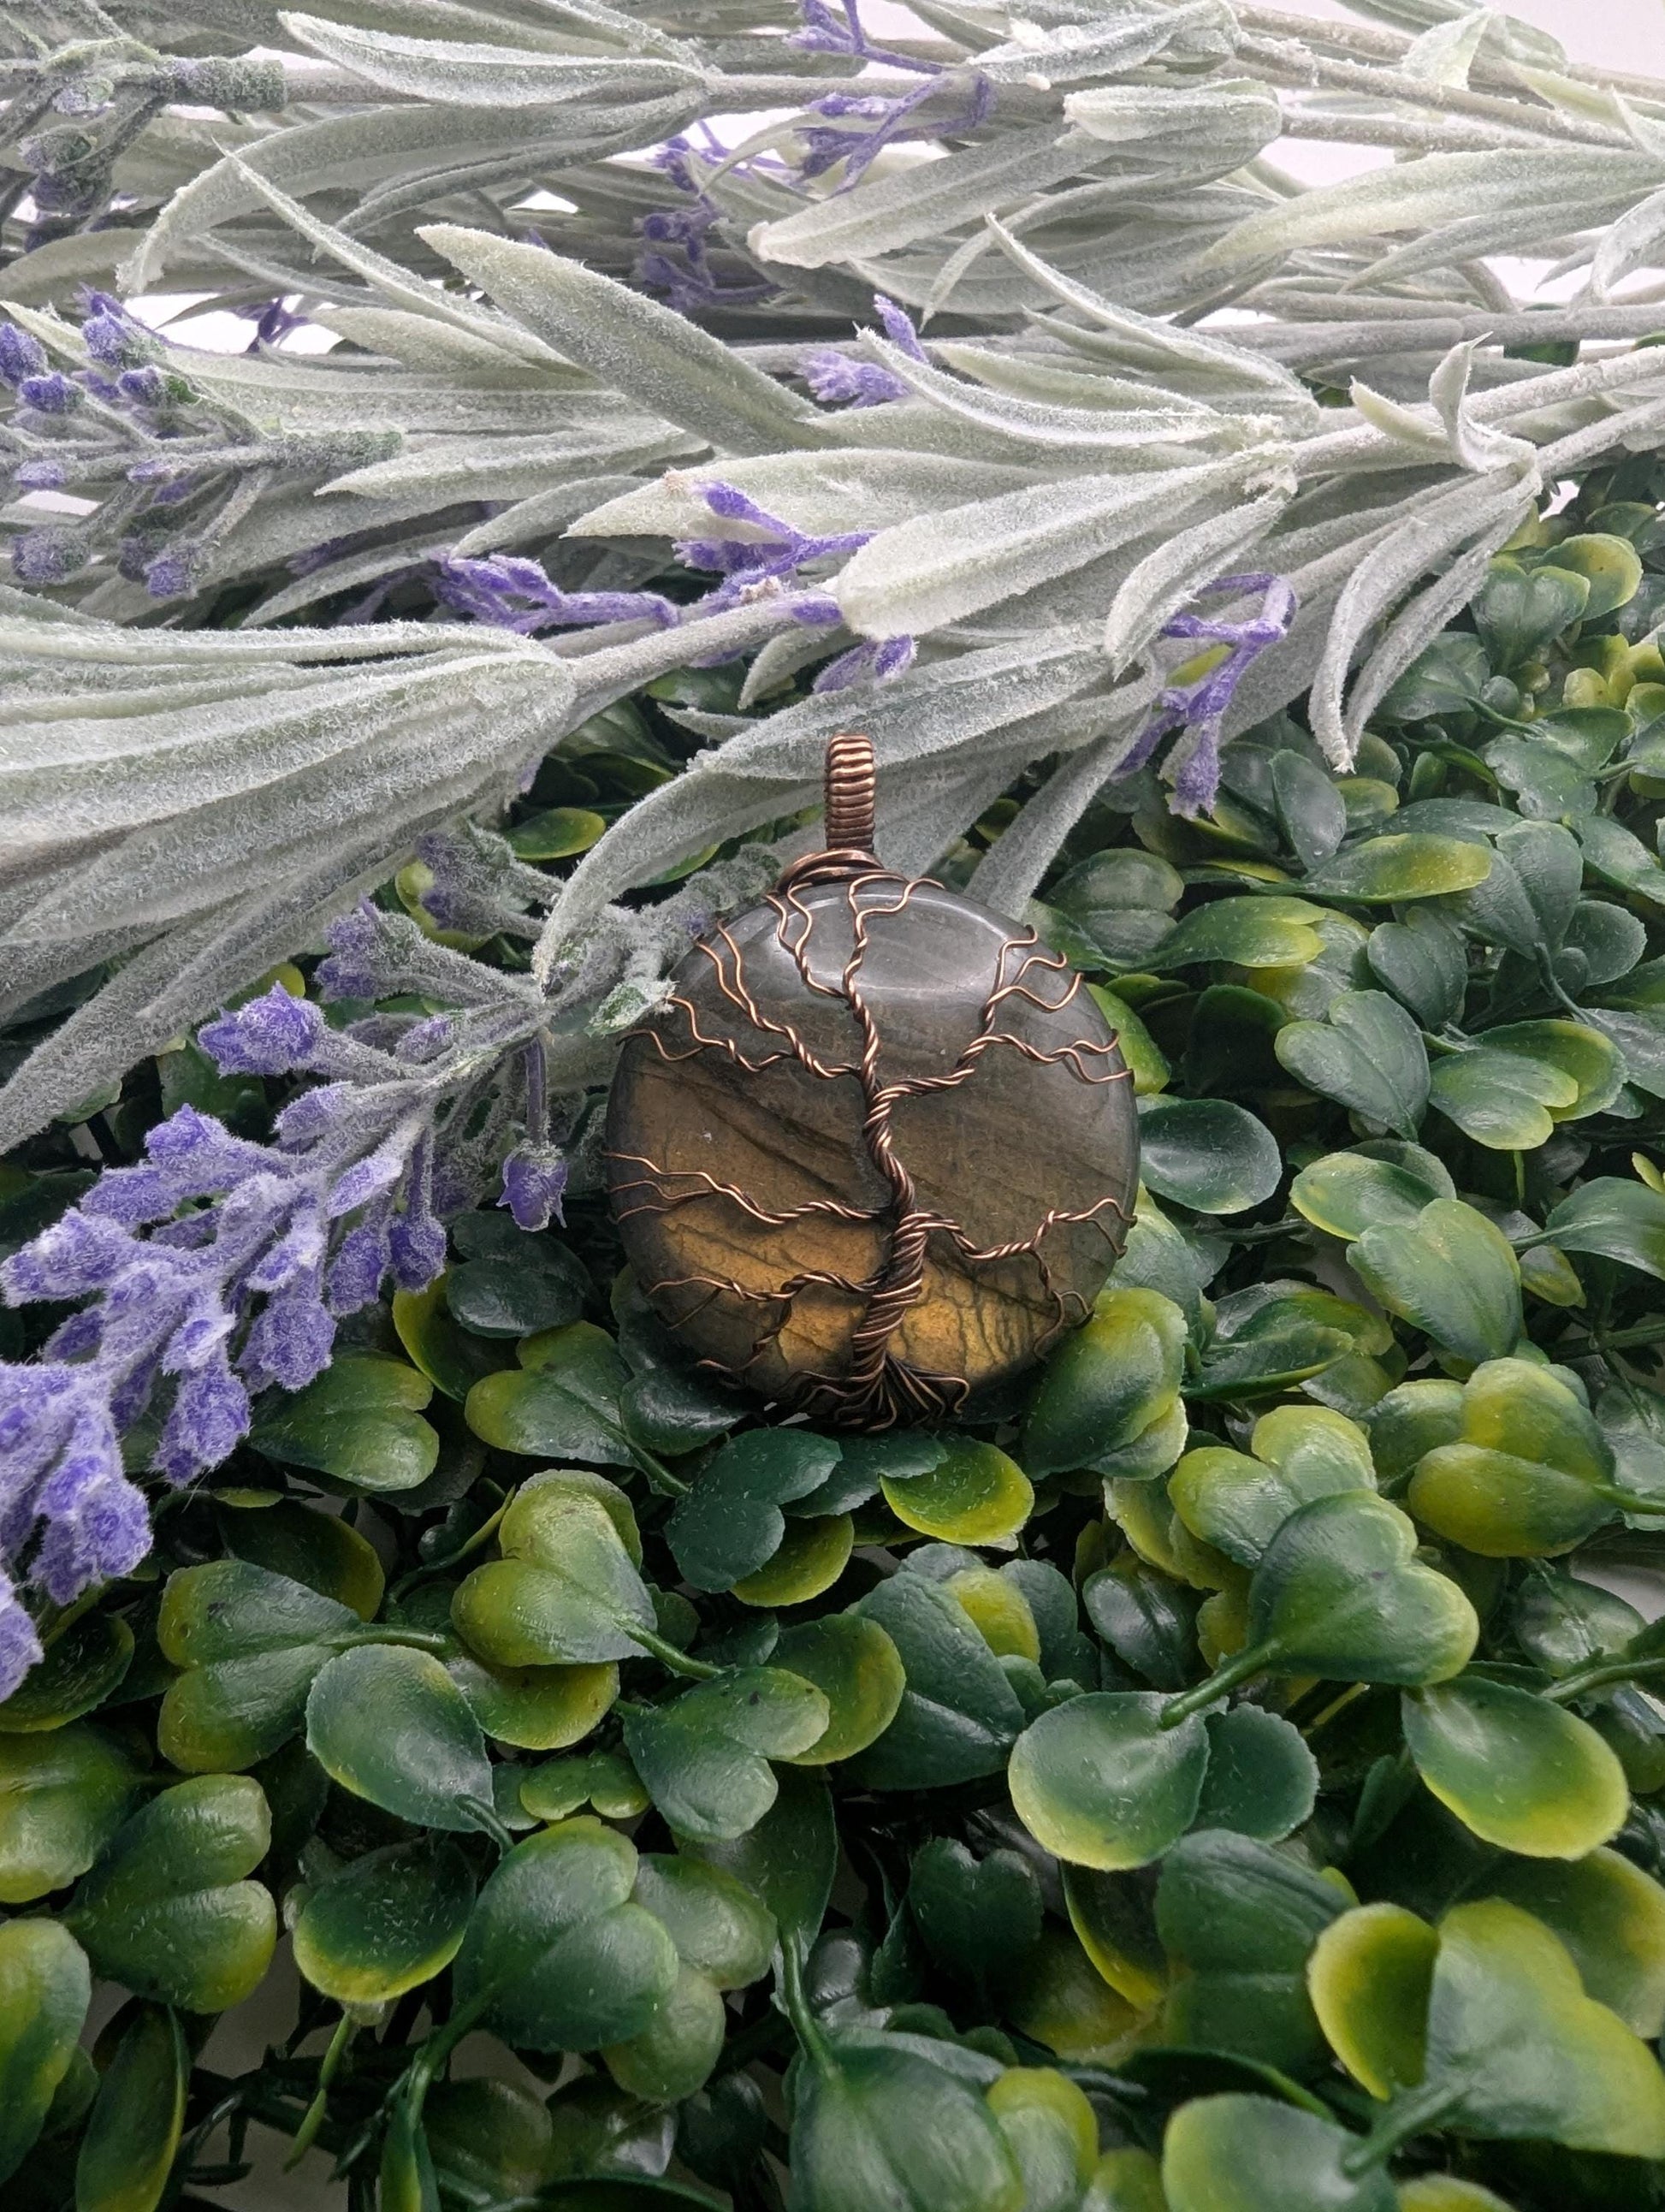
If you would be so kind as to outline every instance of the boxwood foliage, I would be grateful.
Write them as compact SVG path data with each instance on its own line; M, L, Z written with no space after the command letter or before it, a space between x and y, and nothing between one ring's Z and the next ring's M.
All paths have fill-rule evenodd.
M0 1709L0 2152L9 2212L152 2212L241 2173L276 2130L380 2212L732 2204L740 2212L1469 2212L1655 2206L1665 2179L1665 1722L1649 1692L1665 1665L1644 1593L1664 1558L1665 878L1655 836L1665 794L1664 479L1633 459L1522 526L1461 614L1385 692L1351 774L1328 768L1298 712L1279 712L1228 747L1212 811L1182 822L1148 775L1112 785L1083 817L1031 910L1120 1024L1145 1132L1138 1224L1093 1314L1038 1373L959 1428L842 1438L779 1421L690 1370L619 1264L580 1115L568 1134L564 1222L529 1231L489 1204L453 1217L439 1279L362 1304L305 1388L256 1389L246 1437L191 1483L155 1494L149 1553L69 1602L29 1601L46 1655ZM331 979L310 956L260 997L15 1154L0 1187L11 1355L76 1365L52 1261L173 1131L213 1118L258 1164L273 1116L329 1096L255 1049L283 1012L303 1037L427 1034L450 1019L439 983L308 1014ZM738 670L663 683L563 744L476 860L559 881L605 818L675 773L686 700L736 699ZM526 938L441 927L418 866L371 908L459 973L514 982ZM216 2063L215 2017L254 1999L272 2044L241 2072ZM943 865L960 882L1021 818L1032 777L994 805ZM298 2000L264 1996L280 1941L299 1969ZM131 1468L155 1445L166 1389L128 1432Z

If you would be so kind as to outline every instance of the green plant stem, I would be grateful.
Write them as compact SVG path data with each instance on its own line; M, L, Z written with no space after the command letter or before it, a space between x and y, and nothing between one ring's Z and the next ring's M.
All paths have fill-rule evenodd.
M1395 2098L1367 2137L1342 2159L1343 2171L1355 2177L1383 2166L1407 2141L1437 2126L1459 2100L1460 2092L1447 2086L1413 2090Z
M1276 1647L1272 1643L1249 1647L1225 1662L1214 1674L1192 1689L1170 1698L1159 1721L1163 1729L1170 1729L1212 1705L1243 1682L1267 1670L1276 1661Z
M787 2014L806 2056L822 2072L831 2072L834 2064L831 2048L808 2002L803 1984L802 1964L795 1942L788 1936L781 1946L781 1987Z
M1564 1705L1595 1690L1637 1680L1653 1679L1665 1674L1665 1656L1627 1659L1621 1656L1609 1660L1591 1661L1567 1675L1540 1693L1547 1701Z
M295 2133L291 2150L283 2165L284 2172L293 2171L311 2148L326 2116L329 2087L355 2031L356 2024L344 2010L320 2063L317 2088Z
M511 1487L493 1512L471 1536L447 1554L422 1563L405 1574L392 1587L388 1595L396 1603L412 1588L462 1560L487 1542L499 1527L519 1491Z
M442 1632L402 1627L392 1624L368 1625L364 1629L334 1640L338 1650L348 1650L368 1644L392 1644L427 1651L441 1656L449 1656L456 1648L454 1639Z
M630 1623L626 1631L635 1642L673 1672L695 1680L713 1680L723 1672L722 1668L710 1662L693 1658L656 1633Z

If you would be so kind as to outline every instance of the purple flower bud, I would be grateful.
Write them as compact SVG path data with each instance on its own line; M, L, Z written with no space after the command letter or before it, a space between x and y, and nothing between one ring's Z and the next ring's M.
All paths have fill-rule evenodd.
M166 404L170 396L170 380L165 372L153 362L125 371L117 379L118 389L123 399L155 409Z
M391 1265L395 1282L401 1290L414 1291L427 1288L444 1268L446 1259L446 1238L443 1228L431 1215L416 1210L394 1218L389 1234Z
M349 1315L374 1302L390 1263L388 1208L385 1206L374 1209L344 1237L329 1274L328 1296L330 1310L339 1317Z
M421 1065L437 1058L450 1047L456 1036L456 1022L450 1016L441 1014L414 1024L401 1034L393 1048L396 1057L408 1063Z
M82 338L94 359L112 368L135 366L152 357L156 343L147 331L130 317L121 303L108 294L93 290L88 295L89 313L82 325Z
M52 586L67 580L86 565L87 555L82 538L69 530L44 528L27 532L13 540L11 550L13 571L19 582L28 585Z
M75 1207L0 1266L0 1293L10 1305L39 1299L65 1299L81 1297L109 1285L131 1251L128 1233L112 1220L97 1218Z
M188 597L196 590L197 580L206 562L206 550L196 543L180 542L151 560L144 569L144 583L151 597L163 600Z
M66 478L66 469L62 462L50 458L41 457L24 462L15 471L15 482L18 489L49 490L61 488Z
M301 1390L328 1366L336 1333L336 1322L319 1297L314 1277L270 1299L252 1326L240 1362L252 1378L274 1381L288 1390Z
M914 323L906 312L884 295L875 294L874 305L887 335L896 346L911 358L922 363L927 360Z
M49 367L49 357L37 339L14 324L0 322L0 380L15 388L27 379L45 374Z
M222 1357L183 1376L153 1459L153 1467L177 1486L222 1462L249 1429L251 1414L247 1391Z
M81 388L62 372L51 370L23 378L17 387L21 402L40 413L54 416L69 415L82 405L85 396Z
M520 1146L505 1158L502 1170L503 1194L497 1205L509 1209L519 1228L529 1231L542 1231L551 1221L563 1222L562 1201L569 1172L568 1163L553 1146L528 1144Z
M289 1073L314 1066L319 1048L326 1040L326 1025L320 1010L308 1000L293 996L277 983L263 996L201 1028L197 1041L222 1073L266 1076Z
M823 404L847 404L860 409L912 397L909 387L881 364L852 359L829 349L806 356L801 372L812 396Z
M29 1669L45 1656L35 1627L9 1578L0 1574L0 1698L9 1698L20 1685Z
M409 1131L398 1130L348 1170L337 1183L328 1200L328 1212L334 1219L392 1188L404 1172L412 1142Z
M386 988L374 957L382 951L382 930L379 911L366 899L330 925L325 934L331 951L316 972L319 990L327 1000L347 999L374 1000Z
M150 1550L150 1528L143 1494L123 1477L115 1474L86 1485L71 1507L55 1514L45 1529L32 1571L32 1577L57 1604L70 1603L90 1585L130 1573Z

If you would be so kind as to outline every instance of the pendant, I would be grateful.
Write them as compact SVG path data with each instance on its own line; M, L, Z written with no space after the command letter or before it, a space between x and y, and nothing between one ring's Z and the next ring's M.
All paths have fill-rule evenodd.
M1139 1150L1132 1083L1110 1025L1068 963L1023 928L931 880L889 872L873 854L875 764L866 738L840 737L827 750L825 850L793 862L763 902L710 932L675 969L669 1000L627 1039L609 1100L605 1155L611 1205L630 1266L650 1304L703 1367L828 1425L869 1430L957 1413L976 1391L1019 1373L1089 1312L1130 1227Z

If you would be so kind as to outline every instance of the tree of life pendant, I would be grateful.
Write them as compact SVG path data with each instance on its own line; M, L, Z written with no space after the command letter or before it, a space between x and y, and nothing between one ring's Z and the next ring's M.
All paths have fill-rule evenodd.
M1089 1312L1131 1225L1139 1148L1132 1084L1112 1029L1077 972L1036 935L933 881L888 871L873 854L874 757L866 738L837 738L828 749L825 850L794 862L763 902L711 931L676 969L668 1000L627 1040L608 1104L606 1154L611 1206L630 1265L653 1307L702 1366L832 1426L870 1429L954 1413L980 1389L1019 1373Z

